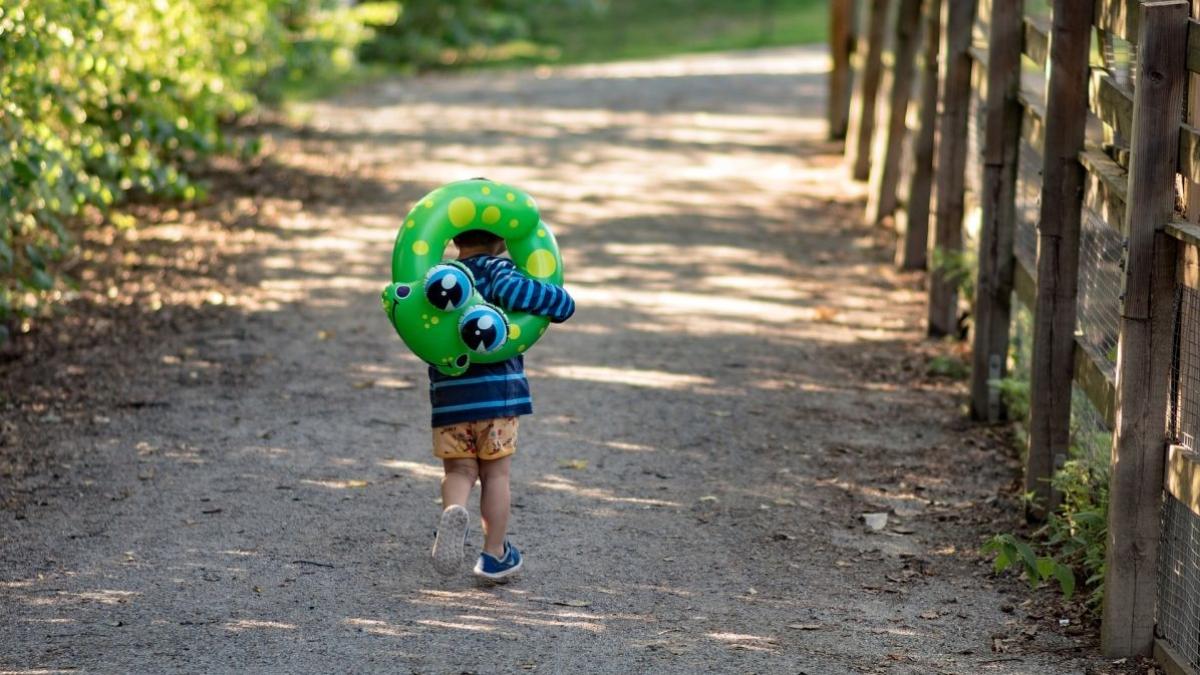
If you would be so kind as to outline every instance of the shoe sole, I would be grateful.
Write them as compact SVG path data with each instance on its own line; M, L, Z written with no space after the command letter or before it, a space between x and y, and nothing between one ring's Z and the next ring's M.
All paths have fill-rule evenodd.
M434 567L436 571L443 575L448 576L453 574L460 569L463 561L463 544L469 520L469 515L465 508L455 505L446 509L442 514L431 553Z
M486 573L477 565L472 572L479 578L496 583L502 583L518 573L522 569L523 563L523 558L516 566L498 573Z

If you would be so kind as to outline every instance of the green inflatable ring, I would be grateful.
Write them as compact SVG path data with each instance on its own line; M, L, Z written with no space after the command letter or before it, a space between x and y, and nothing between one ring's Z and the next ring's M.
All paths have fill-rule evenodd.
M514 263L525 274L536 280L561 285L563 281L561 256L552 230L541 220L535 201L526 193L514 187L480 178L443 185L420 200L406 217L397 235L392 256L392 283L382 291L383 308L401 339L416 355L446 375L460 375L473 363L494 363L520 355L545 334L549 319L522 312L507 312L486 302L475 288L470 271L461 263L443 260L444 250L454 236L468 230L485 230L503 238Z

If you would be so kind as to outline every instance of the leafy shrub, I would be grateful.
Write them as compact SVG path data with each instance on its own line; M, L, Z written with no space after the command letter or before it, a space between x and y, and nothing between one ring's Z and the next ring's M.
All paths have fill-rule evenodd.
M187 163L225 148L220 123L248 110L256 103L250 88L281 61L283 32L273 17L271 3L248 0L6 0L0 7L0 280L0 322L31 312L55 285L52 266L72 249L66 222L91 206L103 212L129 194L191 200L203 194L182 169Z
M1030 545L1009 534L999 534L992 537L983 547L984 552L994 554L993 570L999 573L1014 566L1021 571L1033 588L1047 581L1057 581L1062 592L1068 598L1074 594L1076 581L1073 570L1052 557L1036 555Z
M975 284L975 278L977 267L977 254L972 247L968 247L961 251L951 251L938 247L933 250L931 260L931 269L943 275L945 279L956 286L963 299L970 305L974 306Z

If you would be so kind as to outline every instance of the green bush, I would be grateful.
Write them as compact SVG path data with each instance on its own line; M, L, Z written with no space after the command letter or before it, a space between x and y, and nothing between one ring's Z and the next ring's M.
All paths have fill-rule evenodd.
M0 322L32 312L55 286L52 264L69 253L72 243L66 223L91 205L103 212L130 194L191 200L201 194L182 169L187 163L225 148L220 123L250 109L256 103L251 88L282 62L284 31L273 15L276 4L248 0L3 0L0 4L0 280Z
M188 167L212 154L233 149L222 125L254 109L262 95L278 99L287 88L345 73L354 66L354 49L367 30L337 0L0 0L0 341L7 322L34 312L71 280L54 276L55 264L73 251L69 225L87 208L106 216L112 206L130 197L190 200L203 196L203 189L188 178Z

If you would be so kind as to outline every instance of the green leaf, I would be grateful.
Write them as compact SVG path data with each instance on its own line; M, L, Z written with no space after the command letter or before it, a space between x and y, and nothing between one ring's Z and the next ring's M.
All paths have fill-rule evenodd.
M1039 580L1048 579L1055 574L1059 564L1053 557L1042 557L1037 560L1036 570Z
M1071 567L1065 565L1061 565L1055 569L1055 577L1059 582L1061 591L1068 600L1072 597L1076 588L1076 580L1074 572Z
M45 260L39 248L33 244L27 244L25 247L26 258L35 269L45 269Z
M33 183L36 179L38 174L28 162L22 159L14 159L13 162L14 173L18 184L29 185Z
M996 556L993 562L993 569L996 574L1002 572L1010 567L1013 561L1008 549L1002 548L996 552Z
M1038 569L1038 558L1029 545L1014 538L1012 542L1017 551L1031 575L1036 574Z
M39 290L46 291L51 290L54 284L52 276L43 269L34 268L31 272L28 281L31 286Z
M1081 511L1074 514L1072 517L1076 523L1082 525L1090 527L1102 527L1106 525L1104 516L1094 511Z

